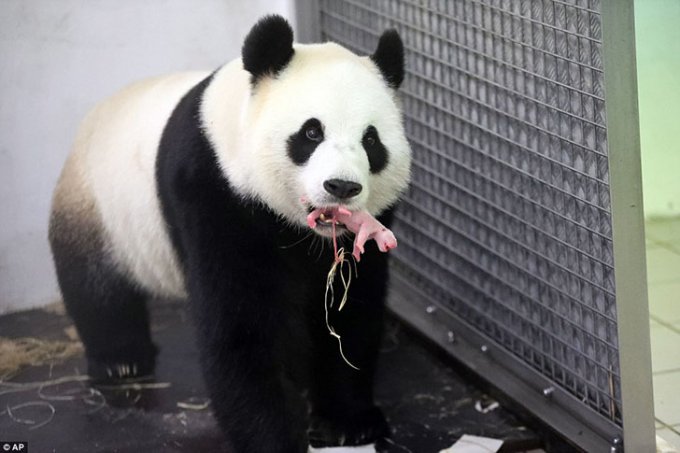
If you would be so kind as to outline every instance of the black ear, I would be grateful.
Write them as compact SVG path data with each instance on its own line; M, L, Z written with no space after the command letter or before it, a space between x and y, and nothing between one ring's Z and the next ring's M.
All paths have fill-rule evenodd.
M268 75L275 75L285 67L293 56L293 30L287 21L279 15L267 15L259 20L252 28L245 39L242 48L242 60L244 69L251 73L253 83L257 82L261 77Z
M384 32L379 40L378 46L375 52L371 57L372 61L376 64L390 87L396 89L400 86L404 78L404 53L403 44L398 32L394 29L389 29Z

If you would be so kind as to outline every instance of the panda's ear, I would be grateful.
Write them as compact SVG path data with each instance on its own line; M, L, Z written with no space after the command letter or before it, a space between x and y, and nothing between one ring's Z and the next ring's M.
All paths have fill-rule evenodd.
M252 28L245 39L242 48L242 60L244 69L251 73L251 79L254 84L261 78L268 75L275 75L287 65L293 56L293 30L287 21L279 15L267 15L259 20Z
M380 37L377 49L371 57L371 60L377 65L390 88L398 89L404 78L404 53L403 44L398 32L394 29L388 29Z

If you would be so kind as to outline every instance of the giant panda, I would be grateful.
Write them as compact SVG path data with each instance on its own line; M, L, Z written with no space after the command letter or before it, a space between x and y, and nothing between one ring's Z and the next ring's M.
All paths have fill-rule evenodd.
M153 297L187 299L196 332L201 366L215 416L232 451L240 453L304 452L311 448L370 445L390 434L384 415L374 403L372 384L384 310L388 275L387 256L369 242L352 283L344 310L331 312L334 329L342 335L342 347L353 368L339 355L337 339L329 335L324 320L324 290L329 267L333 262L332 225L320 221L313 229L305 222L311 210L341 206L351 211L367 211L389 227L393 207L409 182L411 153L405 134L396 91L404 78L403 44L396 30L383 33L373 56L359 56L334 43L294 45L292 27L280 16L266 16L255 24L243 42L241 57L212 72L181 73L136 83L98 105L83 122L55 190L48 236L65 305L85 346L89 375L95 383L153 374L157 349L150 336L146 301ZM337 224L341 244L353 236Z

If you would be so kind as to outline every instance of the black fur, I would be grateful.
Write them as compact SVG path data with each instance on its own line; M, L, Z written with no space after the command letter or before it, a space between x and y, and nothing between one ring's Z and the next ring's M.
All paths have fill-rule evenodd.
M242 47L242 60L244 69L251 73L251 79L254 84L264 76L277 74L287 65L294 55L293 42L293 30L283 17L276 15L268 15L259 20L252 28L246 38Z
M404 78L404 52L402 40L396 30L392 29L385 31L380 37L377 49L371 57L372 61L377 65L387 83L391 88L396 89L400 86Z
M307 162L316 148L323 140L323 127L320 121L315 118L310 118L301 126L299 130L288 139L287 148L288 154L292 161L297 165L302 165ZM307 133L310 128L320 131L320 137L310 138Z
M313 446L361 445L389 435L383 414L373 404L372 382L380 337L387 280L386 257L370 242L359 266L360 278L353 280L347 305L341 313L334 312L331 321L342 337L345 354L362 370L353 370L340 358L337 340L328 334L324 321L324 285L333 257L328 243L320 252L310 249L315 241L304 231L288 226L266 207L245 201L234 192L220 170L214 153L199 124L199 103L209 78L191 90L182 100L169 119L161 140L157 162L158 189L164 216L183 267L198 338L201 362L215 415L235 452L306 452L309 441ZM307 405L300 393L306 388L312 410L311 420L307 414ZM391 220L388 214L380 219L386 225Z
M386 149L380 140L379 135L375 127L371 125L367 129L362 139L362 144L367 154L369 162L370 172L375 174L381 172L386 166L388 162L388 154Z
M109 251L102 238L100 226L91 219L84 219L65 213L55 214L50 219L50 242L59 284L67 311L74 321L79 335L84 345L88 363L88 374L94 383L149 375L153 373L157 349L151 340L146 303L148 295L118 271L108 255Z

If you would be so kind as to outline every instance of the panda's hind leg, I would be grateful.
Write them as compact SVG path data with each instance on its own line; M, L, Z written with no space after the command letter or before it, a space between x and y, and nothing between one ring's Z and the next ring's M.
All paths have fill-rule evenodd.
M67 182L74 183L63 175L54 197L49 236L59 284L67 311L74 321L79 335L84 345L88 363L88 373L94 383L151 375L154 371L157 349L151 339L146 302L149 296L120 271L110 256L94 204L89 198L74 199L76 194L83 194L82 188L65 187Z

